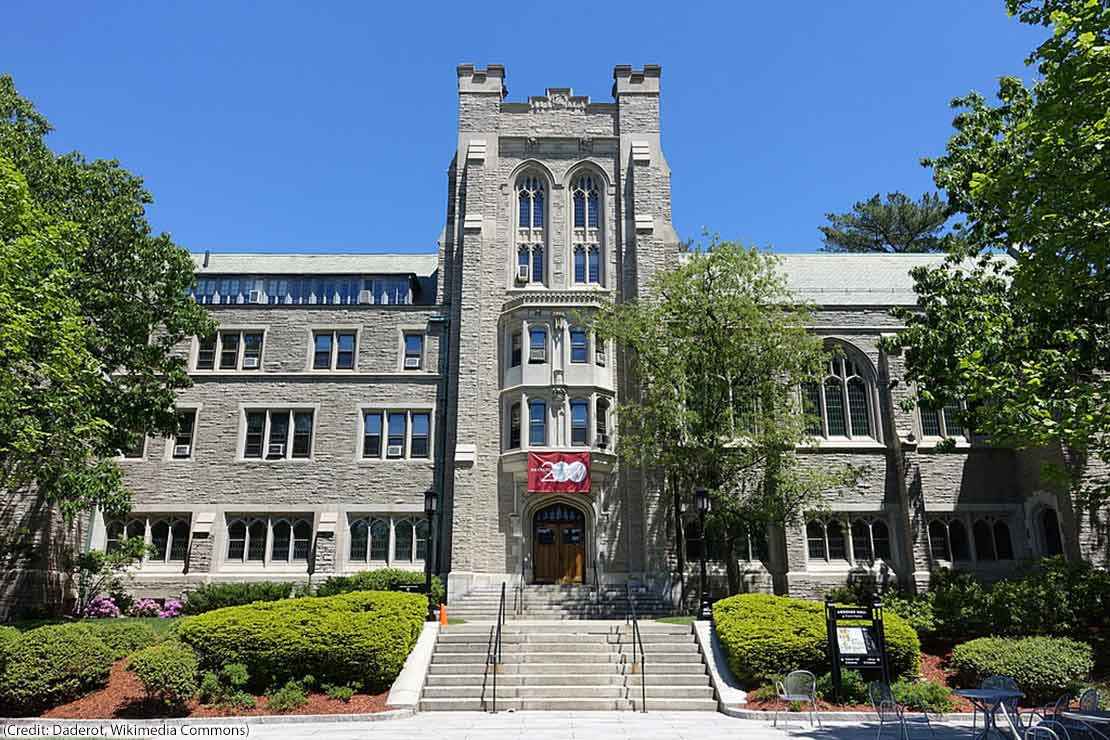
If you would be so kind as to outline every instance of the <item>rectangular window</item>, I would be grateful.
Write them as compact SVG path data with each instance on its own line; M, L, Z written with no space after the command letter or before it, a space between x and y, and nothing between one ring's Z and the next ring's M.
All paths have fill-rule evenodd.
M519 449L521 445L521 403L513 403L510 408L509 434L508 449Z
M546 429L546 403L542 401L531 401L529 404L530 424L529 435L529 444L533 446L544 446L547 444Z
M390 412L387 416L388 431L386 457L390 459L396 459L404 457L407 420L407 414L404 412Z
M410 457L415 458L428 458L430 455L430 414L421 412L412 414L411 448Z
M220 332L220 364L219 366L221 370L238 368L239 354L239 344L240 334L237 332Z
M242 369L247 370L259 369L261 363L262 341L262 334L258 332L249 332L242 335L243 352L242 363Z
M145 458L146 438L145 434L140 433L132 435L131 441L125 448L120 450L120 455L125 459L141 459Z
M575 400L570 403L571 409L571 441L573 445L585 446L588 442L588 403L584 400Z
M198 347L196 363L196 369L201 370L211 370L215 368L216 349L217 339L216 334L212 336L198 339Z
M314 412L310 410L297 410L278 409L274 410L253 410L246 413L245 435L243 449L243 458L252 459L280 460L295 458L309 458L311 454Z
M370 411L365 413L364 418L363 458L380 458L382 453L382 413L379 411Z
M186 409L177 411L177 431L174 437L174 443L171 457L178 459L187 459L193 457L193 448L196 417L197 413L196 409Z
M546 341L547 333L545 328L533 328L529 330L530 340L529 364L542 364L546 362Z
M352 331L320 331L314 333L313 356L312 369L326 370L341 369L353 369L355 365L356 349L356 333Z
M513 332L510 341L510 367L517 367L521 365L522 359L522 337L521 332Z
M605 366L607 362L605 341L596 335L594 339L595 351L595 363L599 366Z
M586 282L586 255L585 248L581 246L577 246L574 250L574 280L577 284Z
M600 257L598 247L594 246L589 248L588 253L588 275L590 283L600 283Z
M570 331L571 349L571 362L577 364L584 364L588 362L588 344L586 331L582 329L573 329Z
M424 334L404 334L404 362L403 366L405 370L417 370L421 368L422 364L424 345Z

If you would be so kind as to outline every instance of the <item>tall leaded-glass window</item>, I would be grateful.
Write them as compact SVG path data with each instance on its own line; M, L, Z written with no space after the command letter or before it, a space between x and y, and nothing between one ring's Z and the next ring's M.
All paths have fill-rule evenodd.
M956 402L949 402L939 409L919 406L919 412L922 428L922 433L924 437L957 438L966 438L966 433L960 422L961 405Z
M600 190L602 183L597 175L586 173L575 178L571 186L572 213L573 272L575 284L600 284L603 280L601 275L603 231L601 224Z
M819 383L806 383L801 390L803 409L810 418L809 434L827 438L875 439L874 380L869 368L862 361L849 357L835 357L828 362L825 379Z
M517 284L544 283L546 279L545 245L546 241L545 224L546 220L545 203L546 189L544 180L535 174L527 174L518 179L516 187L517 203L517 259L514 278Z

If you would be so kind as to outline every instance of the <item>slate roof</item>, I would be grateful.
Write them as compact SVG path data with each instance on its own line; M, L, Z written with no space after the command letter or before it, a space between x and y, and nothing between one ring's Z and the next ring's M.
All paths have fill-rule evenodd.
M895 305L913 305L917 303L909 270L920 265L936 265L944 260L945 254L863 254L820 253L816 254L777 254L781 261L781 268L787 276L790 287L798 297L815 304L828 306Z
M205 255L201 253L192 253L198 274L243 274L266 275L293 274L311 275L370 274L414 274L419 277L431 276L437 270L438 256L434 253L406 253L324 254L252 253L232 253L210 252L208 256L208 266L204 267Z

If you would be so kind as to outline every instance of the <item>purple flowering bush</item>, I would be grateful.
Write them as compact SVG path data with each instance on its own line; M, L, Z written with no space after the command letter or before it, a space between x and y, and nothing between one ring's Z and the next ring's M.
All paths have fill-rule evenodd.
M129 611L129 615L133 617L156 617L160 615L161 605L153 599L147 598L137 600Z
M157 615L161 618L174 618L180 616L183 608L183 601L176 599L167 599Z
M97 596L90 601L83 614L84 618L113 618L122 616L120 610L112 598L108 596Z

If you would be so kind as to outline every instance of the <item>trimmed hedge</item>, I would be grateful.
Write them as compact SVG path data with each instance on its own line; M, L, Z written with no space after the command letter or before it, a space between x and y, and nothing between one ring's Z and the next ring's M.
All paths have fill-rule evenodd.
M39 627L23 633L9 643L6 660L0 678L0 700L11 709L23 713L35 713L41 710L73 699L105 685L114 659L111 648L83 624L68 624Z
M80 622L76 625L83 627L105 643L112 653L113 659L117 660L126 657L139 650L158 643L161 639L160 635L151 625L141 622L118 620L94 620Z
M261 602L269 602L292 598L303 594L305 587L298 584L286 582L260 581L256 582L220 583L202 585L187 594L181 612L186 615L197 615L218 609Z
M170 707L179 707L184 705L197 693L198 687L197 677L198 661L196 654L191 648L179 642L169 641L147 647L132 655L128 663L128 670L134 673L142 684L148 697L155 699Z
M363 571L347 576L331 576L316 588L316 595L323 597L358 591L391 591L394 583L410 586L425 586L425 574L421 572L391 568L382 568L373 570ZM445 593L442 581L438 577L432 576L432 596L436 604L444 603Z
M380 592L356 592L329 597L310 597L222 609L182 620L177 631L178 638L196 650L203 668L214 671L229 663L245 664L254 686L263 688L312 675L318 680L335 684L354 683L376 692L388 687L399 673L423 626L427 602L423 595Z
M952 654L951 663L964 685L977 685L986 676L999 675L1012 677L1025 694L1028 703L1039 704L1050 702L1074 685L1085 681L1093 667L1093 652L1090 645L1066 638L1032 637L1018 639L994 637L976 639L956 646Z
M752 684L763 683L797 669L805 669L819 675L828 671L826 628L823 603L814 601L763 594L742 594L717 601L712 607L717 634L726 651L730 668L739 680ZM899 616L887 613L884 626L890 669L893 676L916 677L919 668L920 643L916 632Z
M0 670L1 672L6 661L7 650L12 643L20 637L21 633L17 628L9 626L0 625Z

